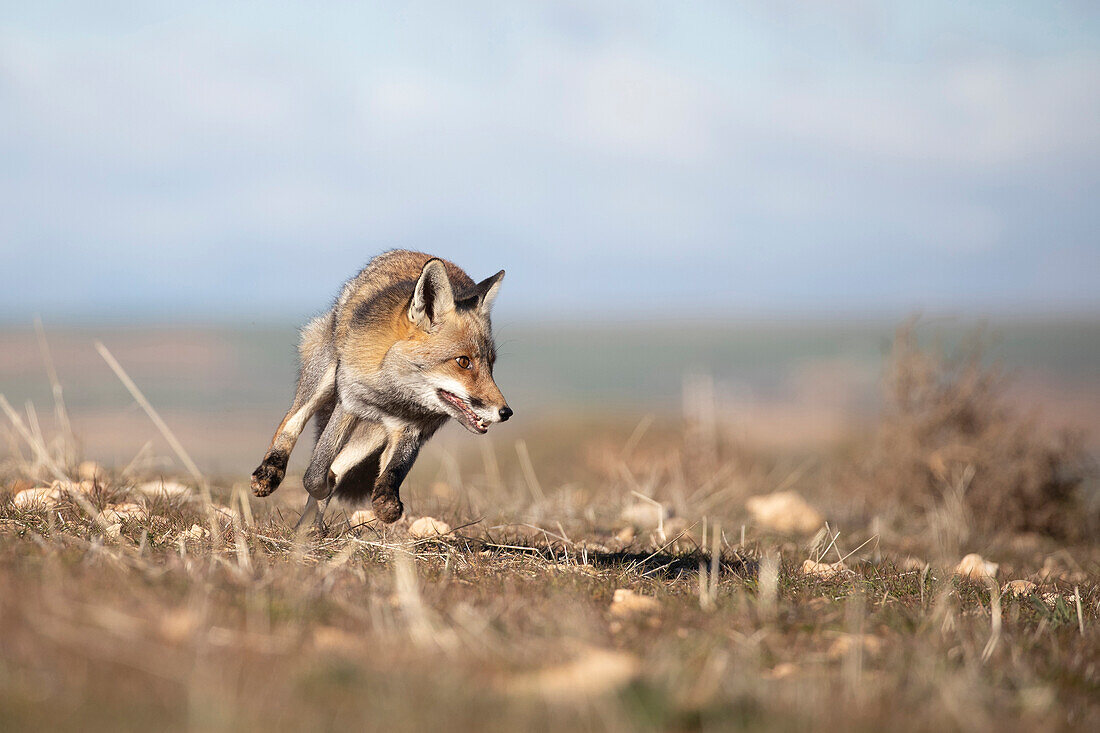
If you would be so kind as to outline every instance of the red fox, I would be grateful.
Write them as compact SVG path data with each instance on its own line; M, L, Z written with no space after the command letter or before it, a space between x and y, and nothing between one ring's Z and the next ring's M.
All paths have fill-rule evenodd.
M264 459L252 475L251 488L256 496L269 496L283 480L291 451L310 418L316 417L317 441L302 482L310 496L299 524L311 516L319 526L331 496L353 503L370 499L375 516L389 524L399 519L404 511L398 491L424 443L451 417L472 432L483 435L493 423L506 421L514 414L492 377L496 355L489 314L505 272L501 271L477 284L454 263L417 252L394 250L378 256L344 286L332 309L311 321L301 332L299 380L293 402L275 433Z

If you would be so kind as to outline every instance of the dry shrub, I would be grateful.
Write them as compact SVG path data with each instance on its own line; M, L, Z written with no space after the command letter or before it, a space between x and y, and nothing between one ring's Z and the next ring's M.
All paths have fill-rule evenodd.
M1064 539L1084 537L1095 525L1095 517L1081 497L1082 488L1095 473L1080 435L1065 430L1055 431L1042 426L1036 415L1011 405L1004 373L984 359L986 341L980 332L969 335L952 355L940 348L921 348L915 332L917 323L911 321L899 328L886 369L883 413L869 454L861 465L862 484L871 510L877 513L894 512L904 525L914 521L940 524L948 512L959 524L957 541L964 542L972 531L988 537L1001 531L1033 531ZM942 526L932 526L935 533L942 533Z

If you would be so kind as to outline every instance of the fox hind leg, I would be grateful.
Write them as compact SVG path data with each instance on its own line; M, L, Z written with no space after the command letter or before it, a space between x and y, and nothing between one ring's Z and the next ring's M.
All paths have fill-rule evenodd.
M319 531L323 531L324 527L323 519L329 503L331 499L325 499L318 501L315 497L310 496L299 519L294 528L296 532L308 527L311 524L313 528Z
M303 484L309 494L318 499L324 499L331 495L336 482L332 470L334 460L343 450L350 437L355 433L358 419L336 402L333 406L329 417L316 442L309 465L303 477Z

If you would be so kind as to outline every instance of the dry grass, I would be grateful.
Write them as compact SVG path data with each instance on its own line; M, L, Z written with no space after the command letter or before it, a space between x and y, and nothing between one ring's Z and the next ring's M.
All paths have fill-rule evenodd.
M887 514L892 507L901 523L935 523L944 513L965 515L965 530L985 538L1006 532L1034 532L1070 540L1093 536L1100 528L1094 486L1085 486L1096 478L1095 467L1079 433L1045 428L1034 411L1013 404L1004 372L986 359L983 336L978 332L948 355L942 347L922 347L918 340L917 324L912 322L899 329L887 366L884 413L867 456L863 459L857 484L875 513Z
M429 454L408 482L406 507L456 528L439 539L414 539L408 517L392 527L352 525L338 512L322 537L292 533L305 492L290 484L271 500L253 500L244 493L245 477L222 484L188 479L194 491L178 495L137 490L151 475L142 463L103 472L50 507L16 507L14 491L76 472L63 441L48 441L24 414L0 495L0 729L159 729L639 730L970 729L1097 728L1100 724L1100 548L1090 536L1075 540L978 527L966 499L937 505L910 511L909 533L879 531L899 514L874 511L829 483L849 465L847 455L755 455L728 437L718 417L690 406L682 420L594 424L582 435L550 424L527 430L522 446L463 443L465 454ZM745 502L752 494L797 490L830 522L814 535L783 535L754 524ZM999 580L1029 579L1038 585L1030 595L1001 594L999 584L956 578L951 571L965 549L1000 563ZM127 502L144 506L116 523L95 520L100 511ZM807 559L837 568L836 573L804 574Z

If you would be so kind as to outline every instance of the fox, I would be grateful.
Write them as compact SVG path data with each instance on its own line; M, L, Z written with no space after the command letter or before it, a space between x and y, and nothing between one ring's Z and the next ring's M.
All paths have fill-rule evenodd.
M298 524L299 528L311 518L319 529L331 498L353 505L369 502L376 517L386 524L398 521L405 510L399 492L423 445L451 418L478 436L514 415L493 377L496 355L490 313L505 273L503 269L477 284L453 262L416 251L394 250L378 255L345 284L332 307L302 328L299 346L299 375L293 401L275 432L264 457L251 476L251 489L258 498L272 494L284 479L290 454L311 417L316 423L316 443L302 481L309 497Z

